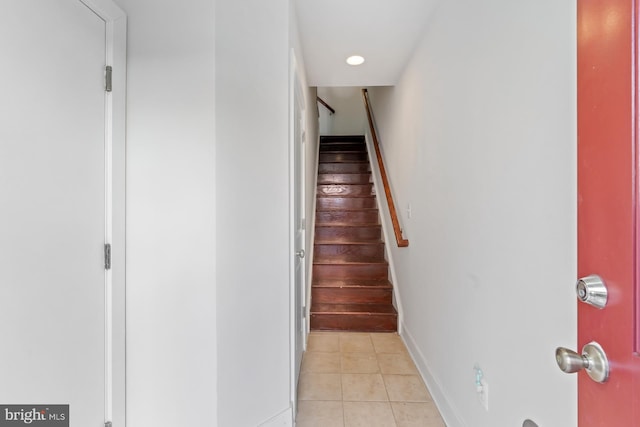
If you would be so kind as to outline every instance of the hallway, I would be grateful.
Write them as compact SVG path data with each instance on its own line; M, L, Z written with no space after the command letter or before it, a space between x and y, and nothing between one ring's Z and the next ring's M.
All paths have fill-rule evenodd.
M402 334L424 378L448 427L515 427L528 418L547 426L577 427L577 376L559 372L552 353L558 345L578 347L575 285L577 268L576 2L560 0L482 2L427 0L380 2L345 1L113 0L126 13L126 67L113 67L115 82L126 83L126 93L114 91L108 97L123 99L125 150L115 153L125 158L125 180L112 183L123 187L126 205L124 250L114 252L113 272L126 277L119 296L126 298L126 347L126 381L122 383L127 426L293 427L293 364L291 267L296 251L291 246L291 186L294 68L299 75L304 104L306 224L305 254L312 259L315 178L318 148L317 87L368 87L402 227L412 246L390 249L396 270ZM343 381L352 373L343 373L338 334L335 350L314 353L339 353L338 359L339 396L328 397L300 396L300 425L313 425L305 413L321 405L337 407L344 427L357 403L347 397ZM478 402L473 367L480 365L492 389L489 412ZM8 253L23 248L36 264L43 245L26 246L4 239ZM603 15L585 28L614 30L618 15ZM359 26L376 37L363 37L361 46L346 46L345 33L355 34ZM373 402L393 411L398 406L389 394L384 372L377 366L387 399ZM66 55L76 58L74 50L59 49L61 57L45 66L50 81ZM42 68L23 63L21 79L41 80ZM367 57L360 69L346 64L344 50ZM307 48L306 40L335 41L339 48ZM66 110L74 99L63 95L44 100ZM386 47L404 59L369 53L369 48ZM416 34L412 43L391 44L391 37ZM390 71L379 79L363 79L366 70ZM95 262L102 264L103 240L94 246ZM104 69L91 77L96 87L102 87ZM6 9L11 16L22 0L10 0ZM519 356L504 358L505 341ZM46 33L36 32L33 42L47 42ZM341 70L350 75L338 81L331 70ZM6 177L14 191L25 183ZM48 157L35 153L32 160L47 163ZM51 137L50 149L57 154L58 140ZM302 381L312 378L306 363ZM62 206L53 199L44 210ZM39 96L28 83L25 94ZM419 23L410 30L406 16ZM12 110L14 102L6 97L5 107ZM316 53L322 68L311 64ZM338 26L335 17L351 21ZM336 119L346 111L336 107Z
M402 340L396 333L311 332L302 364L298 393L298 414L296 426L301 427L441 427L445 425Z

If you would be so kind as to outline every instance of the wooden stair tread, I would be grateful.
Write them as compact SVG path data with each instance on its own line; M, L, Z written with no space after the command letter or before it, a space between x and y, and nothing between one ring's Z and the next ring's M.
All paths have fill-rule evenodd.
M351 279L346 278L342 279L317 279L313 281L312 287L319 288L373 288L392 289L391 283L386 279Z
M328 181L320 181L320 179L317 183L316 187L327 187L350 186L372 186L375 184L374 183L370 181L352 182L337 182L326 180ZM358 175L356 174L351 174L354 175Z
M373 211L377 211L378 209L377 207L369 208L363 207L365 208L329 208L320 208L320 207L315 210L318 212L333 212L337 213L344 212L346 213L351 212Z
M367 227L378 226L381 224L378 222L358 222L360 223L355 223L350 226L354 227ZM320 223L316 223L316 227L331 227L337 224L343 224L344 227L344 223L330 222L318 222ZM328 243L324 241L321 242L319 241L315 243Z
M380 241L352 241L336 242L338 243L327 241L319 241L321 242L316 242L315 245L350 245L365 246L369 245L370 246L378 246L382 244L384 244L384 242Z
M381 226L380 222L378 221L358 222L348 223L340 221L333 219L335 220L328 220L324 222L316 222L316 227L320 227L324 228L329 227L374 227Z
M319 163L328 164L343 164L347 163L360 164L369 164L369 160L335 160L325 161L321 159L320 159Z
M324 150L320 153L325 154L360 154L365 153L368 151L365 149L361 150Z
M316 227L321 227L323 228L336 226L334 227L376 227L381 226L380 222L378 221L358 222L348 223L340 221L334 219L332 220L328 220L324 222L316 222Z
M319 158L319 163L323 166L329 166L333 164L339 166L343 166L350 163L356 164L360 166L365 165L369 168L362 172L371 172L370 163L368 159L348 160L325 159ZM319 170L319 173L328 173L321 170ZM349 173L345 171L342 171L338 173ZM320 153L323 154L325 153Z
M351 260L343 260L337 257L333 258L326 258L314 259L313 264L316 265L383 265L388 266L388 262L383 260L379 260L371 259L359 261Z
M322 194L318 193L316 198L321 199L344 198L348 198L375 199L376 195L375 194L353 195L348 195L338 194L334 195ZM323 184L321 185L325 185L327 184Z
M326 222L322 224L316 224L316 228L337 228L341 229L358 228L379 228L383 226L380 224L350 224L347 222Z
M339 177L333 176L337 174L321 174L326 176L318 177L317 185L358 185L373 184L370 173L347 173L343 174L339 174Z
M346 244L351 242L356 243L385 243L379 238L372 238L363 240L351 238L347 236L329 236L325 237L317 236L316 237L315 243L320 244ZM351 225L339 226L343 228L334 227L337 229L340 230L348 230L351 228L360 228L371 229L375 227L382 227L378 224L365 224L361 225ZM316 229L320 228L324 229L329 228L333 228L333 225L330 224L326 225L317 225Z
M345 244L349 242L352 242L354 240L345 238L343 239L335 238L331 240L320 240L316 239L316 243L329 244ZM380 240L359 240L359 242L364 242L362 243L368 242L383 243L385 243Z
M336 173L343 174L356 174L369 173L372 171L369 169L360 169L360 167L365 166L369 166L369 161L343 162L324 162L320 161L320 165L329 169L325 171L319 171L319 174L332 174ZM338 169L330 169L335 166ZM348 166L355 166L352 168L346 166Z
M329 232L333 231L337 232L344 231L376 231L382 228L380 224L364 224L360 225L356 224L328 224L326 225L316 225L316 231L327 231L328 234L336 234ZM316 242L324 244L354 242L382 242L381 238L370 238L363 240L360 238L351 238L347 235L336 235L332 236L316 236Z
M319 303L311 305L311 314L365 314L388 315L393 316L397 315L397 311L392 305L384 304L334 304Z
M349 225L349 224L355 227L358 227L370 225L380 225L380 220L376 219L375 223L373 220L368 222L350 222L352 223L345 222L341 222L333 220L329 221L318 221L317 220L316 225L320 227L329 227L336 224ZM332 212L330 211L317 211L320 212Z
M371 175L371 171L346 171L344 172L319 172L319 175ZM332 162L327 162L330 163Z
M371 172L335 172L337 173L330 172L326 172L324 173L320 173L317 175L344 175L348 176L357 175L366 175L370 177L371 176ZM323 181L319 176L318 178L318 183L329 184L345 184L341 182L339 182Z

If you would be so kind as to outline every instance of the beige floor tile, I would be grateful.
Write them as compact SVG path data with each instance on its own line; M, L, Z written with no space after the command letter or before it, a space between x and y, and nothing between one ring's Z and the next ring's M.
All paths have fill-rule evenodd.
M298 390L298 400L320 400L327 401L342 400L342 393L341 374L303 372L300 375Z
M394 402L391 403L396 422L398 427L446 427L434 403L433 402L419 403Z
M306 351L303 357L301 372L330 373L341 373L341 354L339 353L316 352Z
M419 373L418 372L410 356L406 353L398 353L392 354L382 353L378 353L377 356L381 373L386 374L416 375Z
M404 353L407 351L403 341L399 335L395 333L372 333L371 337L376 353Z
M342 373L379 373L379 368L376 356L374 353L341 353L341 365Z
M374 350L370 335L371 334L365 333L340 333L340 352L374 352Z
M395 427L396 425L389 402L344 402L344 411L345 427Z
M388 401L388 397L381 374L342 374L342 381L343 401Z
M333 332L311 332L308 337L307 347L306 351L333 352L340 352L340 334Z
M315 332L310 333L307 349L303 359L298 390L299 403L296 427L446 427L413 362L400 336L394 333Z
M298 405L298 413L296 419L296 427L344 427L343 402L321 401L300 401Z
M383 378L390 401L399 402L426 402L432 400L421 378L417 375L383 375Z

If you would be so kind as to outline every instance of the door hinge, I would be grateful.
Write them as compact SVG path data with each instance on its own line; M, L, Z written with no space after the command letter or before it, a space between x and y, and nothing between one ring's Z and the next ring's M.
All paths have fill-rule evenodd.
M105 244L104 247L104 267L107 271L111 269L111 244Z
M104 427L112 427L112 423L111 421L107 421L106 423L105 421Z
M112 66L106 66L105 69L105 91L107 92L111 92L112 90Z

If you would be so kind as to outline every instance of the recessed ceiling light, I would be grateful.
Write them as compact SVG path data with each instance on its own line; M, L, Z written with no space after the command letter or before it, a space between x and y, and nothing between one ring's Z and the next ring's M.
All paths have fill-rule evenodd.
M361 65L363 62L364 64L365 59L361 56L357 55L354 55L347 58L346 61L349 65L354 65L352 66Z

